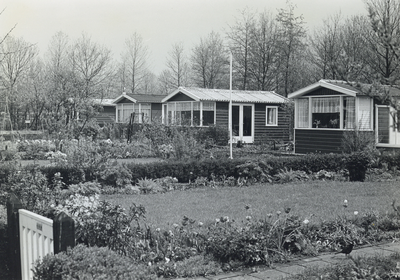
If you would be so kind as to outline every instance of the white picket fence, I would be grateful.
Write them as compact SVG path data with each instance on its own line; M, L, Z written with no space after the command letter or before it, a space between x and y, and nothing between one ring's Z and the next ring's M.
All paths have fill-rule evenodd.
M24 209L19 209L19 219L21 259L21 270L22 280L29 280L33 278L33 274L32 269L36 260L42 258L46 255L54 252L53 225L53 220L47 218Z

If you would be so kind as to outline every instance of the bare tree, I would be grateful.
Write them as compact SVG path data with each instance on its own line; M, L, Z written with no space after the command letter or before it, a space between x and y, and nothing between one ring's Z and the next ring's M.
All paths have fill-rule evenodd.
M171 52L170 50L169 55L167 62L167 68L171 75L170 86L177 88L177 87L182 86L188 86L189 80L189 69L187 59L185 55L183 43L177 43L172 46Z
M128 88L132 94L141 93L139 92L144 86L143 81L145 78L145 76L148 72L146 64L148 57L148 47L144 45L143 38L139 34L135 32L125 41L125 45L126 49L122 56L123 63L121 67L125 68L124 72L125 77L123 79L126 84L124 84L124 87Z
M276 23L271 14L265 12L260 14L258 20L254 25L251 31L250 55L249 60L249 77L251 77L252 84L251 89L258 90L273 90L276 74L278 62L278 57L277 55L279 51L276 43L279 36Z
M372 50L371 51L371 58L369 62L371 67L380 75L382 84L397 84L400 80L400 61L399 57L400 49L400 2L395 0L366 0L370 20L373 31L372 36L369 38Z
M227 87L228 84L227 79L229 61L228 57L228 53L225 48L221 37L218 33L212 32L205 38L201 38L200 43L194 47L191 59L192 63L193 79L194 84L200 87L207 88L218 88Z
M295 6L289 1L287 1L287 9L280 9L276 18L278 23L279 35L277 42L280 50L279 57L280 64L278 72L280 76L278 80L278 86L277 91L281 93L285 96L295 88L296 78L300 73L296 72L300 68L295 64L302 60L298 57L303 55L305 50L305 45L304 41L306 34L306 30L304 26L303 16L296 16L294 12Z
M11 36L8 36L1 46L1 52L5 54L5 56L0 65L0 73L2 85L5 89L4 93L4 97L6 109L6 114L10 115L11 125L17 128L18 114L19 105L16 100L19 93L17 87L23 74L28 68L37 54L37 48L33 45L25 41L21 38L15 38Z
M246 90L250 81L249 75L250 61L250 49L255 22L254 21L255 14L253 14L246 9L241 12L241 18L236 20L236 25L230 26L230 30L227 34L230 41L229 45L231 51L234 58L233 60L235 71L235 79L238 83L238 89Z
M111 63L111 58L110 51L104 47L92 42L90 38L83 34L72 47L69 56L69 60L73 72L83 85L83 88L79 97L83 98L94 97L104 97L104 89L102 86L112 74Z

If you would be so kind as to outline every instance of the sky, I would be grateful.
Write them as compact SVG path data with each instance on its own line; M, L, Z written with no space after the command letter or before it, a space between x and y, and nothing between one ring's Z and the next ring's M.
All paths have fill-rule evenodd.
M135 32L142 36L144 43L149 48L149 69L157 75L164 69L168 54L171 50L173 44L182 42L187 53L206 36L213 31L223 34L240 18L240 12L245 9L258 13L266 11L276 14L278 9L286 8L286 0L2 0L0 4L0 11L4 10L0 16L0 37L2 37L15 25L12 35L16 37L22 37L27 41L37 45L42 55L46 52L52 36L61 31L68 35L72 43L84 33L90 36L93 41L110 49L115 59L120 60L125 40ZM366 14L365 4L363 0L291 0L296 7L295 11L296 15L302 15L309 31L322 24L323 19L338 13L345 17L353 15Z

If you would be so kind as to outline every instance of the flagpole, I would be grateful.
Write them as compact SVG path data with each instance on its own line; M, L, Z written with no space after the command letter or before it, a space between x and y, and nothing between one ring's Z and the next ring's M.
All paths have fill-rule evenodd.
M233 69L232 64L233 59L232 56L232 52L230 52L230 92L229 111L229 123L230 141L230 159L233 159L233 149L232 151L233 143L233 138L232 119L232 67Z

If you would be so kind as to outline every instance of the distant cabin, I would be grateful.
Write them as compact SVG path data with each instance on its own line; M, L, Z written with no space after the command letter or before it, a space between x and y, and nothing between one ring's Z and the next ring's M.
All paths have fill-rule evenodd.
M133 94L128 94L124 93L112 101L115 106L115 112L114 119L116 123L129 123L131 115L133 118L133 123L161 123L162 117L162 107L161 102L165 95L155 95Z
M101 105L102 109L99 113L95 118L97 122L100 126L102 126L106 124L115 123L115 104L113 104L114 99L94 99L94 104Z
M396 148L400 148L399 112L381 101L378 94L373 94L368 91L369 85L364 85L334 80L320 80L320 81L292 93L288 96L295 104L294 132L295 152L300 154L311 153L340 153L342 144L343 135L345 131L357 129L362 133L368 133L375 136L377 147ZM386 87L392 97L400 99L400 90L396 88L392 88Z
M234 141L242 141L242 143L263 143L272 141L279 141L286 142L290 141L291 115L288 106L291 102L286 98L272 91L246 91L219 89L210 89L186 87L179 87L178 89L162 99L162 122L166 125L186 125L196 127L205 127L213 125L229 128L229 108L230 100L232 100L232 125Z

